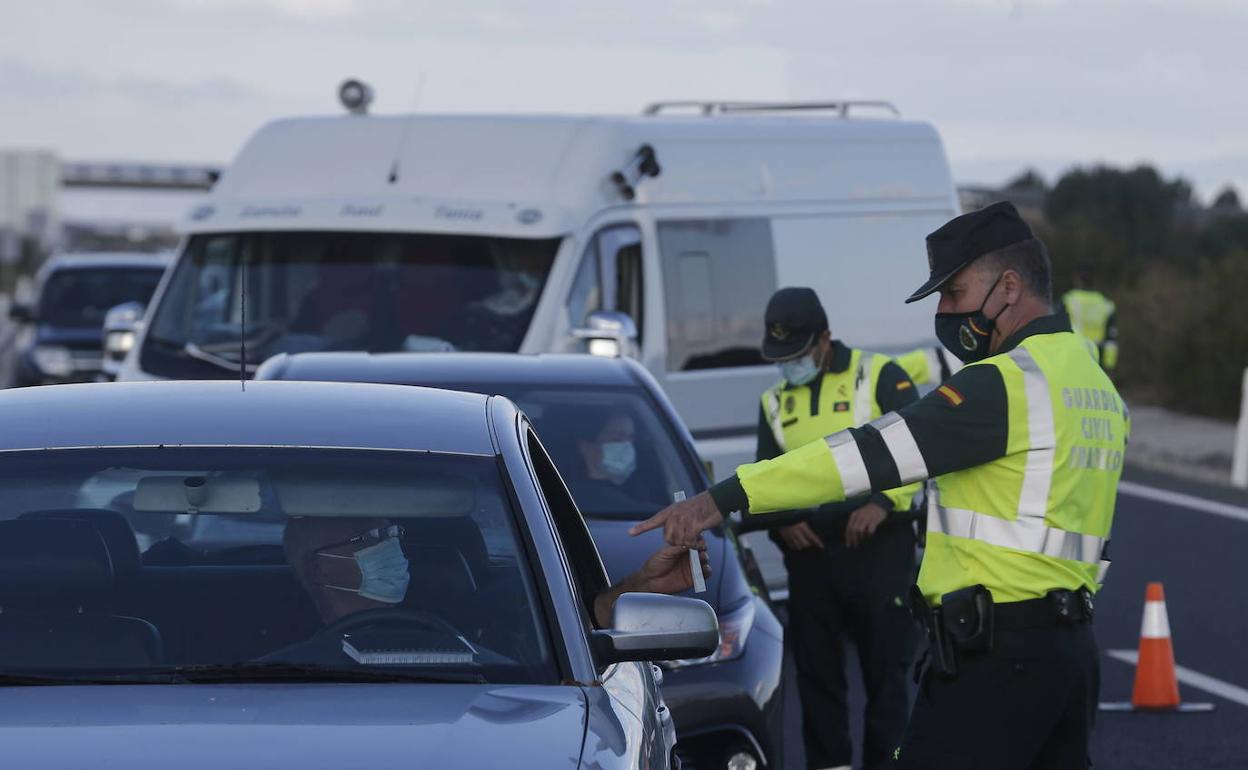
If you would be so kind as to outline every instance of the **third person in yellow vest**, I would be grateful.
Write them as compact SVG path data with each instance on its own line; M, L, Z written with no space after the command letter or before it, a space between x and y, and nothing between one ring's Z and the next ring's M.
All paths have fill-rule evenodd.
M1116 365L1118 357L1116 305L1102 293L1093 289L1093 270L1089 264L1081 263L1076 270L1074 287L1062 296L1062 305L1074 331L1089 340L1099 362L1107 372L1112 372Z

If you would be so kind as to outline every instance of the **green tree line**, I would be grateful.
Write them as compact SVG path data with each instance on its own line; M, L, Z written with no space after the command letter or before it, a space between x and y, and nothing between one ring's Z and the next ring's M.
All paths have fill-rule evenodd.
M1234 419L1239 414L1243 373L1248 363L1248 218L1233 188L1226 188L1208 208L1196 201L1191 186L1183 179L1166 179L1150 166L1122 169L1104 167L1078 168L1064 174L1050 189L1035 172L1027 172L1012 183L1009 188L1042 193L1043 211L1031 211L1034 226L1049 247L1054 262L1056 294L1071 288L1078 264L1090 265L1097 288L1116 302L1121 354L1115 378L1131 401L1157 404L1189 413Z

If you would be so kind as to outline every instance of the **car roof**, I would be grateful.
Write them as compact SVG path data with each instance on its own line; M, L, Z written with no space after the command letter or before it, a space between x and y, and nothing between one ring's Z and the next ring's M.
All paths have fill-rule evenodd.
M0 451L51 448L122 446L271 446L387 449L487 455L496 454L488 427L486 396L453 391L359 383L280 382L247 382L245 392L238 381L158 381L45 386L0 391Z
M556 354L522 355L510 353L393 353L335 352L293 354L266 363L261 375L285 380L326 380L404 384L413 383L433 387L465 384L504 383L519 385L568 385L637 387L642 379L632 370L636 365L627 360L580 354Z
M163 268L169 265L172 259L172 254L168 252L151 253L137 252L94 252L92 253L63 253L50 256L43 265L40 272L45 274L54 270L98 268Z

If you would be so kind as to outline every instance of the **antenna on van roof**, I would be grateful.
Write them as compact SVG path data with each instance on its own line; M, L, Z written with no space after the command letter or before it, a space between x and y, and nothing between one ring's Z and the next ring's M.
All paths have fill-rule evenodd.
M247 291L246 280L246 259L247 253L244 249L240 255L241 280L240 303L240 359L239 364L241 389L245 393L246 385L246 295Z
M388 181L391 185L397 182L399 174L401 153L407 137L408 131L423 95L426 73L421 71L418 76L411 112L405 119L388 177Z

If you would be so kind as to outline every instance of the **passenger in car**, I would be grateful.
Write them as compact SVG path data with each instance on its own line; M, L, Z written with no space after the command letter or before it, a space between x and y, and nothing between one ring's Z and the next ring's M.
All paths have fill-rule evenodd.
M665 501L640 500L629 492L628 484L637 469L636 428L632 415L622 411L610 411L605 413L599 412L588 415L584 424L588 427L585 436L577 441L577 450L582 460L580 483L573 485L577 492L577 504L582 510L604 513L631 511Z

